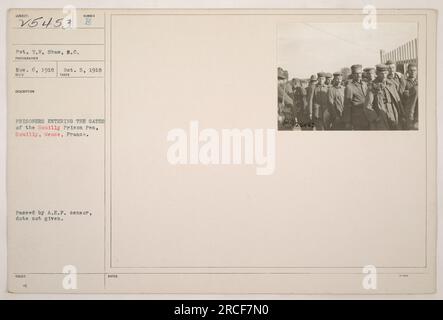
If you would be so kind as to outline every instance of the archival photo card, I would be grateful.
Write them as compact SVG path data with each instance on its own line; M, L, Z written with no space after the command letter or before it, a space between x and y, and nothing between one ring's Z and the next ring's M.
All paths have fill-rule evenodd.
M63 9L12 9L8 11L8 289L14 293L79 293L269 294L397 294L434 292L436 283L436 12L429 10L379 10L375 13L337 9L84 9L71 7Z

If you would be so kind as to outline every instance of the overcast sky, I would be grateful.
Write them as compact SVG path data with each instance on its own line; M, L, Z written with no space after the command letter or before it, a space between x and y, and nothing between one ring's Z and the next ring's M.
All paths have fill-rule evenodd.
M365 30L360 23L293 23L278 25L278 65L289 71L289 78L307 78L312 74L322 71L333 73L345 66L349 67L353 64L361 64L365 67L380 63L380 49L389 51L417 37L417 23L378 23L377 29Z

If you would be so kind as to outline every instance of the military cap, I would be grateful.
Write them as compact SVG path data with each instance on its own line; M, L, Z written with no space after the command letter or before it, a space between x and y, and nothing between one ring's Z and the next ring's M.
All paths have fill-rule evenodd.
M415 63L410 63L409 65L408 63L408 68L411 67L417 67L417 64Z
M376 69L378 71L387 71L389 70L387 65L383 64L377 64Z
M331 73L327 73L325 74L326 78L332 78L332 74Z
M326 77L326 73L324 72L318 72L317 75L319 77Z
M283 70L280 66L278 69L278 79L282 79L283 80L288 78L288 74L287 71Z
M317 76L315 75L311 75L310 80L311 81L317 81Z
M336 71L338 72L334 72L333 75L334 77L341 76L342 76L342 72Z
M394 61L389 59L389 60L386 61L385 64L386 65L396 64L395 63Z
M287 70L284 71L284 77L286 78L283 78L287 80L289 78L289 74Z
M352 72L354 72L359 69L361 70L362 69L362 65L358 64L354 64L356 65L352 65L351 68Z
M363 69L364 72L368 72L376 69L373 67L368 67Z

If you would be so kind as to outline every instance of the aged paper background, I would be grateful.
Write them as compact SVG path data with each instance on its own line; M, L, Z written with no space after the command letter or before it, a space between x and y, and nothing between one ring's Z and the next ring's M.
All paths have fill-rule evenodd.
M230 267L325 267L361 267L369 255L376 265L413 268L425 266L433 258L425 255L425 220L422 216L414 214L426 205L425 194L419 193L424 185L425 159L415 151L425 146L425 132L379 133L340 133L328 134L279 133L277 144L277 171L272 177L255 177L252 168L209 168L204 172L188 167L177 167L175 174L185 178L192 175L194 188L170 188L174 180L163 179L169 169L160 159L152 158L152 154L164 155L166 131L175 126L186 128L188 121L195 118L205 127L273 127L276 95L274 88L275 47L268 47L268 43L275 43L275 30L267 26L276 22L268 17L230 17L228 21L211 17L211 29L202 29L199 23L209 17L173 19L154 17L147 22L142 17L132 18L128 24L123 15L112 18L115 33L109 39L117 44L112 53L112 85L126 89L112 91L112 124L107 123L113 140L111 148L113 185L113 226L113 249L107 248L112 267L127 267L146 266L154 261L153 267L160 267L164 262L169 267L180 267L179 262L194 266L218 267L221 260ZM194 34L194 46L183 45L179 62L187 62L184 71L171 48L171 60L152 49L147 42L137 41L124 35L142 29L159 42L175 36L179 39L182 32ZM79 239L86 244L80 250L73 250L84 264L81 268L94 271L103 261L98 254L103 236L91 229L91 238ZM189 200L196 198L191 207L196 210L174 215L174 224L156 235L156 227L149 222L162 217L152 214L165 206L164 198L179 197L175 205L165 210L186 208ZM209 69L201 68L202 60L192 59L199 51L198 35L233 28L229 38L217 37L210 45L217 60L205 61ZM306 183L299 190L293 180L286 180L281 172L293 173L303 160L318 169L318 176L328 180L328 184L312 183L312 171L297 171L297 177ZM158 69L158 59L175 64L170 70L182 74L185 80L173 89L176 94L164 99L171 87L157 85L166 82L174 75ZM25 256L34 267L59 269L67 259L58 255L59 263L39 257L39 251ZM171 106L181 105L187 92L194 90L196 85L202 93L190 108L177 113ZM331 212L331 205L318 199L341 195L351 193L356 198ZM228 203L213 204L214 195L234 197L236 204L244 203L243 216L239 218ZM220 241L228 228L232 240L206 244L195 253L196 244L202 237L219 234ZM364 163L362 170L356 170L353 177L343 177L336 172L348 170L350 164L341 162L343 153L354 163ZM72 192L82 199L90 199L92 207L96 201L94 184L80 192L74 183ZM387 163L386 171L375 170L379 153L388 158L400 158L406 161ZM328 158L328 166L324 166L325 156L315 145L322 145L327 138L329 150L338 151L336 155ZM197 223L204 221L206 227L193 229L193 238L183 226L189 221L190 214ZM389 243L373 236L381 222L391 237ZM400 188L404 191L395 199L379 201L390 190ZM155 106L152 117L133 117L130 112L146 113L146 105ZM173 234L183 239L182 248L167 244ZM222 49L235 43L236 51L231 54L216 55ZM353 191L355 179L369 188L357 194ZM225 95L219 84L238 90L234 97ZM275 205L282 193L285 198L297 196L296 201ZM155 116L158 109L171 111L162 120ZM150 207L146 207L146 194L157 194ZM299 227L306 223L318 225L316 232ZM161 170L146 170L146 162L160 165ZM161 246L151 245L148 235L155 234ZM245 35L251 36L252 48L241 41ZM234 55L239 52L252 52L240 61ZM392 202L391 216L387 220L384 209ZM287 215L293 211L316 213L312 215ZM354 146L352 153L343 148L343 141ZM163 246L176 251L176 255L164 254ZM180 26L163 36L173 22ZM246 200L234 188L248 191ZM44 201L44 194L34 196L32 201ZM220 223L211 225L207 212ZM140 220L138 210L151 213ZM136 90L124 86L129 82L139 86ZM253 252L258 240L263 252ZM365 224L351 225L357 229L347 227L357 219ZM278 18L281 23L295 21L291 18ZM245 87L243 74L252 75ZM214 71L217 75L216 82L208 82ZM141 89L156 87L151 95ZM288 248L280 245L286 241L296 246ZM69 233L72 226L60 231L60 235ZM237 71L236 83L228 76ZM309 182L318 193L309 193ZM307 241L298 246L297 236ZM240 100L247 95L257 101ZM254 242L245 239L245 229ZM135 184L140 192L129 192ZM18 167L26 160L15 159ZM278 189L280 193L269 193L269 189ZM55 198L61 199L65 193L61 191ZM221 182L208 189L214 180ZM26 146L31 156L33 146ZM72 196L63 201L77 201ZM331 222L341 227L331 229ZM142 250L148 250L152 255L144 255ZM66 172L67 178L72 179L72 173ZM100 175L92 167L90 173ZM230 181L243 177L233 185ZM162 179L153 179L157 173ZM221 251L209 250L215 246ZM245 112L237 113L240 106ZM298 255L288 253L289 248ZM331 166L339 170L331 172ZM210 105L211 113L205 112ZM361 252L362 246L369 251ZM96 154L92 147L90 155ZM139 73L130 72L137 68ZM252 203L254 210L248 210Z

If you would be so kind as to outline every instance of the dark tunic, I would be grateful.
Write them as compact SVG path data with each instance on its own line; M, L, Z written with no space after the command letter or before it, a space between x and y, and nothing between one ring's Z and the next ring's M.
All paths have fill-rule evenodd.
M344 103L344 115L343 115L345 123L351 128L355 130L369 130L369 123L364 112L364 107L366 99L367 91L367 83L363 81L360 82L354 81L347 83L344 94L345 98Z
M365 111L366 115L369 120L371 129L374 130L396 130L402 128L402 119L404 115L403 107L395 86L391 81L382 82L375 80L369 88L368 97L365 107Z
M344 87L340 84L337 86L330 86L328 93L328 99L330 118L331 116L332 128L334 130L343 130L345 127L343 116L344 106Z
M405 112L405 116L407 123L407 129L418 129L418 83L417 79L406 78L403 82L400 92L401 92L401 97Z

